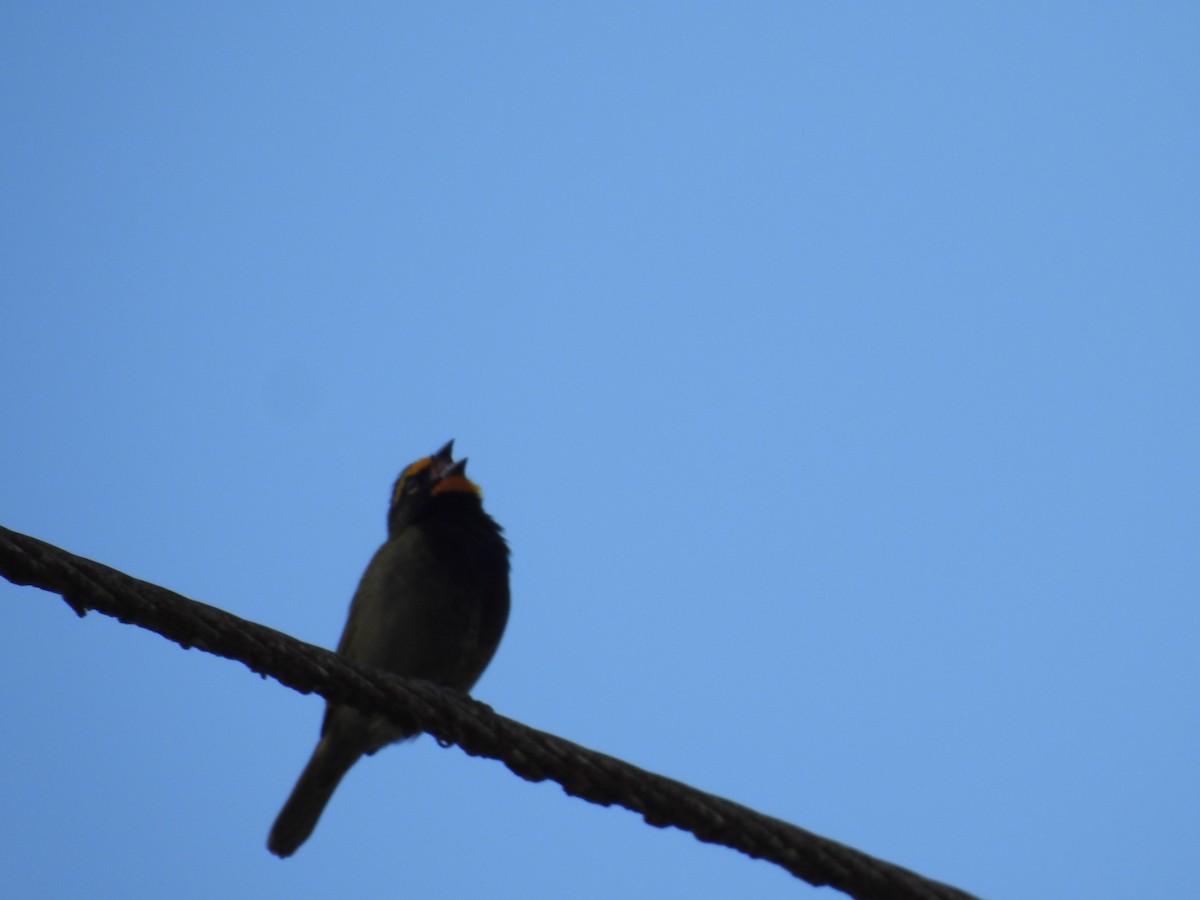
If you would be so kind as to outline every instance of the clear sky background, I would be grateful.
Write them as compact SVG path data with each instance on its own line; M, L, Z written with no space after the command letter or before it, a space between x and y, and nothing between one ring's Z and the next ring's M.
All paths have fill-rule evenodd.
M453 437L515 549L509 634L475 694L504 713L991 898L1180 897L1200 894L1200 427L1200 6L1194 3L126 4L9 2L0 7L0 523L326 647L336 642L357 577L382 537L390 484L402 466ZM424 738L360 763L339 790L312 840L288 862L267 855L265 833L315 741L323 705L227 662L95 614L81 621L56 597L0 582L0 889L18 897L826 897L776 868L585 803Z

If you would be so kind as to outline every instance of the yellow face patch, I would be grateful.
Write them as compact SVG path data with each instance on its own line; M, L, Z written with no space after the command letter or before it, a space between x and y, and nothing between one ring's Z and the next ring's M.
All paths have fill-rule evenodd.
M410 478L429 468L432 463L432 457L426 457L411 464L403 470L395 485L391 502L394 505L398 500L405 485Z
M466 492L481 497L482 493L478 486L463 475L453 475L443 479L434 486L432 493L437 494L447 492Z

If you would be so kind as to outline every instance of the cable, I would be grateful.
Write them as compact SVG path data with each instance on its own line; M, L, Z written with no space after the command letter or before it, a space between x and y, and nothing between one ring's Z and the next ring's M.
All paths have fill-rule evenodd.
M430 733L444 746L456 744L469 754L499 760L518 776L533 782L553 779L567 793L604 806L619 805L640 814L649 825L687 830L702 841L723 845L776 864L814 886L831 886L859 900L972 900L971 895L790 824L499 715L483 703L428 682L394 676L351 663L336 654L75 555L34 538L0 527L0 573L15 584L33 586L59 594L82 617L91 609L156 632L186 648L194 647L233 660L302 693L316 692L328 700L379 713L406 727L415 727Z

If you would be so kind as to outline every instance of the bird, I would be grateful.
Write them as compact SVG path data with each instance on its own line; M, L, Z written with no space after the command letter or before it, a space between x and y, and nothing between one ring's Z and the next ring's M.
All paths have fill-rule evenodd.
M483 508L480 487L466 477L466 459L453 461L453 439L436 452L405 467L394 484L387 516L387 538L371 559L354 594L337 652L350 660L398 675L423 679L466 693L473 687L493 657L506 627L510 607L509 549L501 528ZM364 755L372 755L384 746L415 737L420 731L399 726L384 717L328 702L318 744L269 833L268 850L283 859L293 854L309 838L334 791L348 770Z

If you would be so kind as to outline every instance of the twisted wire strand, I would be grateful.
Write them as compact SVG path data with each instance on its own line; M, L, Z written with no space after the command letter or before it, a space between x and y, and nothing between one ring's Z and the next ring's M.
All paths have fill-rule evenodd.
M187 648L192 647L237 661L302 693L317 693L331 701L382 714L406 727L416 727L433 735L442 746L457 745L470 755L500 760L515 774L532 782L554 780L569 794L603 806L620 805L640 815L650 826L682 828L704 842L722 845L778 865L814 886L831 886L859 900L974 900L969 894L746 807L503 717L481 702L428 682L395 676L354 664L334 653L73 554L52 545L0 526L0 573L10 581L59 594L80 617L93 610L155 632Z

